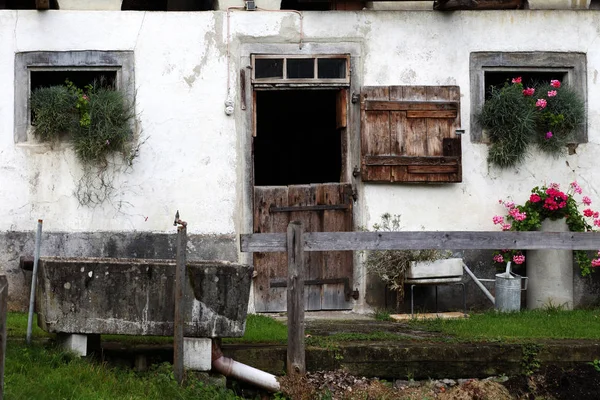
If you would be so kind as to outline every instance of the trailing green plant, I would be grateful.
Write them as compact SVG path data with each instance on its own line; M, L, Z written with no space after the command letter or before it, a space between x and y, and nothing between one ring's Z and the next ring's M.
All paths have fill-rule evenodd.
M110 154L120 152L127 161L135 150L131 143L133 136L131 123L134 117L133 105L128 103L123 93L108 85L102 79L92 85L87 85L83 88L76 87L69 79L62 85L36 89L31 96L31 105L33 116L33 134L38 140L54 142L67 135L72 142L78 159L84 164L89 165L106 166Z
M505 200L499 200L500 204L504 205L508 213L506 217L498 215L493 217L494 224L499 225L503 231L531 231L539 229L544 219L557 220L564 219L571 232L586 232L595 230L588 220L592 221L594 226L600 227L600 213L589 208L592 201L588 196L582 196L580 203L574 195L582 195L583 191L579 184L575 181L569 185L568 191L561 191L558 183L552 183L548 186L534 187L531 191L529 199L522 205L516 205L513 201ZM574 258L580 268L582 276L589 275L595 267L600 266L600 250L595 258L591 259L584 250L574 250ZM509 261L521 264L526 260L521 251L515 250L501 250L494 253L494 262L503 264ZM586 207L582 212L578 209L581 204Z
M397 291L397 309L402 304L404 295L404 283L406 274L412 261L434 261L439 259L448 258L449 253L431 249L425 249L423 250L380 250L368 251L364 264L368 271L376 275L392 290ZM381 222L373 225L373 230L386 232L399 231L401 216L384 213L381 217Z
M528 152L530 145L535 144L542 151L557 156L564 153L567 144L574 140L573 132L585 119L585 104L576 91L556 80L545 83L538 83L526 88L522 84L521 77L515 77L509 85L508 81L502 88L492 87L478 119L488 136L491 143L487 161L502 168L512 167L523 161Z
M538 356L542 346L537 344L529 343L522 345L522 356L521 365L522 371L524 375L529 376L536 372L541 366L541 362Z
M34 90L31 97L30 103L33 115L33 134L39 141L55 143L68 132L72 130L79 120L78 115L73 108L77 101L77 96L64 85L58 86L45 87Z

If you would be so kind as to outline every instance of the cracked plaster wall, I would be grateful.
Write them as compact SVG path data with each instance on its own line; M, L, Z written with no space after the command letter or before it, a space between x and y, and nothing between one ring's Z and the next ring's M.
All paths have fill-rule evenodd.
M227 84L226 12L167 13L159 12L119 12L19 11L1 10L0 15L0 127L0 232L34 231L37 218L44 218L44 232L135 232L158 233L173 232L172 220L176 209L189 224L189 233L201 235L234 235L246 230L248 217L241 212L248 195L241 190L246 175L239 137L249 134L238 99L239 43L296 43L299 39L299 18L293 13L231 12L231 87L236 103L235 115L229 118L223 113ZM595 172L600 140L600 95L598 75L600 68L600 11L532 11L521 10L478 12L305 12L303 21L305 42L357 42L363 47L360 70L363 85L459 85L461 89L461 121L467 133L463 138L463 183L446 185L367 185L359 188L361 216L356 226L371 226L383 212L401 214L405 230L494 230L490 217L503 211L496 201L508 195L519 202L526 200L530 188L540 183L554 181L566 184L576 178L592 198L600 205L600 174ZM117 191L111 201L93 209L80 206L72 194L81 171L69 145L54 148L30 143L14 144L14 53L26 51L88 50L134 50L135 60L136 109L142 136L147 138L131 171L116 178ZM486 166L487 145L471 143L468 133L470 116L469 54L474 51L574 51L587 53L588 105L588 143L579 145L574 155L553 159L534 152L521 167L502 171ZM14 270L16 265L0 252L0 263L5 271ZM12 290L24 290L21 282Z

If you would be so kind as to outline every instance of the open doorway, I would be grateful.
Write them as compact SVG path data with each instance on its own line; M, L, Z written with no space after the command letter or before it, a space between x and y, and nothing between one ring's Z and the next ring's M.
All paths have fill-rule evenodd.
M342 132L337 128L336 105L340 90L270 90L272 91L256 91L256 136L254 140L254 178L256 186L280 186L334 182L340 182L342 171Z
M347 96L347 88L318 87L254 91L255 127L253 144L254 172L254 233L271 233L286 232L288 223L292 221L301 221L306 232L343 231L352 231L353 189L345 178ZM352 308L353 289L352 284L353 261L351 252L310 252L305 254L305 310L339 310ZM254 267L257 274L254 283L255 308L257 312L279 312L286 311L287 258L285 253L254 253Z

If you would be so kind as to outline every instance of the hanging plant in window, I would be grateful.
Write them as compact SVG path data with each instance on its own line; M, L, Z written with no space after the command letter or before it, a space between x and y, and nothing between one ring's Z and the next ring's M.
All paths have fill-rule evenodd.
M132 125L134 114L133 105L128 103L123 94L101 79L93 85L87 85L83 88L76 87L69 79L62 85L40 88L33 91L30 100L32 115L33 135L40 141L54 144L63 139L71 141L77 158L84 166L84 172L76 194L81 204L89 205L102 203L109 195L113 187L108 172L109 165L118 167L113 161L115 155L121 155L123 161L120 166L130 166L138 153L139 145L134 143Z
M535 84L530 87L524 87L519 76L499 89L492 87L489 99L485 102L482 112L478 116L478 120L486 131L491 143L487 161L502 168L512 167L522 162L528 153L530 146L536 146L542 151L557 156L564 154L567 144L574 141L574 131L585 119L585 103L575 91L557 80L553 80L548 83Z

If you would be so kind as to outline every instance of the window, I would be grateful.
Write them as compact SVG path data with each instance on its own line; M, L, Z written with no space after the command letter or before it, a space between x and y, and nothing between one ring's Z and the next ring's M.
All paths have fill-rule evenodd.
M63 84L67 78L75 83L78 87L82 87L89 83L102 80L103 84L111 85L124 92L128 101L133 102L134 92L134 84L133 71L134 61L133 52L127 51L67 51L63 52L25 52L16 54L15 63L16 76L15 81L15 143L28 141L28 133L31 123L31 115L29 105L29 100L32 90L41 87Z
M530 82L557 79L567 83L571 87L578 91L587 105L586 55L582 53L542 52L473 52L470 58L471 110L471 123L470 133L472 142L486 142L481 126L477 123L476 116L481 110L491 86L501 86L515 76L522 76L525 87ZM577 142L582 143L587 142L587 123L583 123L578 129L575 134Z
M349 55L328 55L310 56L300 55L296 56L266 55L254 55L252 59L253 65L253 82L255 86L262 84L326 84L329 86L349 86L350 81L349 68Z

